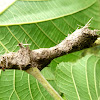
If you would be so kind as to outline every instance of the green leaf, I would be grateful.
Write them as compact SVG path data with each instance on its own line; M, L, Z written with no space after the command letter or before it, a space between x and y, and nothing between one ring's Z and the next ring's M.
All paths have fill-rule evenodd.
M47 67L41 71L42 75L44 76L46 80L55 80L55 77L49 67Z
M49 1L47 0L16 0L19 1Z
M0 100L53 100L53 99L49 94L42 86L35 78L32 78L34 77L30 75L25 72L16 70L17 71L13 70L7 70L4 72L0 70L1 74L0 75ZM54 80L50 80L51 84L52 84ZM56 86L56 84L53 84L53 86Z
M87 8L96 2L96 0L85 0L87 1L81 0L74 0L76 1L70 0L71 1L67 0L50 0L46 1L38 2L40 1L33 2L35 1L31 2L29 1L25 2L27 1L16 1L5 13L0 16L1 19L0 22L1 27L3 24L3 26L8 25L14 25L25 24L41 22L50 20L55 19L69 15L77 12ZM83 4L84 2L84 6Z
M37 1L33 2L27 1L17 1L11 6L3 13L0 16L0 53L3 54L6 52L14 52L16 51L20 48L17 46L19 42L21 42L25 43L25 38L30 45L31 43L30 47L33 51L33 49L44 48L48 48L54 46L63 40L67 35L71 33L78 27L77 24L82 26L85 25L93 16L93 20L91 22L91 28L93 28L100 29L100 16L99 1L93 0L85 0L87 1L81 0L50 0L46 1L41 1L37 2ZM23 99L25 100L29 99L38 100L44 100L45 97L48 100L52 100L52 98L42 86L33 78L29 75L24 72L20 71L10 70L6 70L5 72L1 71L0 82L0 99L7 100L11 97L11 100ZM57 63L59 63L63 61L74 61L81 57L81 52L75 52L77 53L70 54L60 58L54 59L50 65L51 70L55 71L55 70ZM45 70L44 70L43 74L53 86L57 91L56 87L55 78L53 74L51 75L52 72L47 69ZM46 70L50 74L47 76Z
M0 0L0 14L3 12L17 0L8 0L10 1L6 0Z
M27 40L29 44L31 44L30 48L33 49L48 47L49 47L53 46L57 44L62 40L70 33L74 31L77 27L77 24L82 25L86 24L91 17L93 17L93 18L92 22L91 27L98 29L99 29L100 24L99 21L100 17L99 16L99 11L98 2L96 2L91 6L84 10L77 13L73 12L76 13L71 15L70 14L69 16L67 10L65 13L66 16L62 17L63 18L58 18L58 15L55 13L56 18L52 17L55 19L50 21L44 20L44 22L40 22L31 24L28 24L29 22L29 16L28 19L27 20L28 22L27 25L19 25L13 26L15 25L9 26L3 26L5 22L5 25L11 25L11 23L16 23L17 18L18 19L18 23L24 24L20 22L22 18L24 22L25 21L23 16L27 17L27 13L30 17L33 13L33 10L35 9L28 10L31 14L28 13L26 9L24 15L22 14L24 13L18 14L14 9L16 4L16 3L20 5L17 8L19 11L21 6L22 7L26 6L31 2L24 2L20 1L20 4L18 0L17 2L4 13L0 16L0 18L2 22L0 22L2 27L0 27L0 45L1 43L0 51L2 54L6 51L16 51L19 49L16 45L20 42L21 42L25 43L25 39ZM42 16L42 14L43 10L39 11L41 12L37 12L41 15L38 16ZM41 4L41 2L33 2L37 4ZM50 15L52 15L53 14L49 13L49 9L44 9L47 10ZM75 10L74 9L74 4L72 8L69 9ZM60 10L58 8L54 8L58 11ZM13 13L11 13L11 9L14 10ZM67 2L67 0L63 2L65 2L64 4L68 3ZM62 13L59 12L61 17ZM47 17L43 16L44 19L47 19L45 18ZM60 1L59 1L60 6L61 4ZM57 1L55 0L55 4ZM47 4L46 1L45 4ZM51 6L50 10L52 8ZM35 18L34 21L36 21ZM93 3L92 0L91 2ZM90 5L89 3L88 6ZM52 2L54 2L53 0ZM72 2L71 4L73 4ZM58 7L60 8L62 7ZM88 13L88 17L87 15ZM32 18L34 18L33 16ZM3 21L3 25L2 23ZM26 4L23 4L24 3ZM43 9L43 6L42 7Z
M57 67L56 74L57 87L58 85L60 92L64 93L65 94L67 99L70 100L98 100L98 99L100 95L100 89L99 85L100 77L100 58L97 57L93 55L88 55L79 60L75 63L74 64L72 63L62 63L64 62L60 63Z

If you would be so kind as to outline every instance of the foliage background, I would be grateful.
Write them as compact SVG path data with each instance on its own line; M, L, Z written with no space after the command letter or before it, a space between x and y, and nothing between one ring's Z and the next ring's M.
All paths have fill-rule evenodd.
M25 43L25 38L30 45L30 49L47 48L52 47L60 42L69 34L70 34L77 29L78 25L84 26L93 16L93 20L91 22L91 29L100 29L100 1L98 0L85 0L87 1L81 0L57 0L37 1L33 1L35 0L29 1L19 0L15 1L15 0L14 1L10 6L5 8L5 9L2 13L1 11L0 20L0 51L2 55L6 52L14 52L18 50L20 48L16 46L19 42L21 42ZM96 56L92 54L88 55L81 59L81 58L82 57L86 50L84 51L80 51L61 57L54 59L48 67L48 68L43 69L42 72L45 77L49 82L65 99L72 100L96 100L99 98L100 94L100 88L99 84L100 78L97 78L100 76L99 73L100 68L99 67L100 63L99 56L99 52L97 52L99 47L97 47L90 50L91 52L95 50ZM53 100L53 99L37 80L28 74L24 72L16 70L6 70L4 73L1 69L0 72L0 100ZM59 65L60 62L64 62L60 64ZM80 60L77 61L77 59L80 59Z

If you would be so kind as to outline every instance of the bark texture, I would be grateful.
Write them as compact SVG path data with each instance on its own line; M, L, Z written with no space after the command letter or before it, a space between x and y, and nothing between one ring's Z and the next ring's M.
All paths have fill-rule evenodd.
M70 53L80 50L91 47L92 44L97 40L98 36L96 33L96 30L90 30L86 24L83 28L77 29L69 36L65 38L62 42L55 46L50 48L42 48L34 50L30 50L29 47L24 48L22 44L19 44L20 48L21 49L17 52L11 52L7 54L2 55L0 59L0 65L2 69L20 69L25 70L31 67L36 67L40 70L47 66L53 59Z

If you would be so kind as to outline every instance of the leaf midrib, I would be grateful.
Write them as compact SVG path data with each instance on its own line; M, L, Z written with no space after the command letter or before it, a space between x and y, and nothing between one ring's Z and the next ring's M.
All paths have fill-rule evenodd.
M96 1L94 0L94 2L88 6L85 7L73 12L59 16L47 19L43 20L33 21L35 22L31 21L33 22L25 22L13 24L12 23L10 24L1 24L0 26L6 26L19 25L30 24L37 23L44 22L52 20L61 18L67 16L74 14L80 11L84 10L93 5ZM9 20L9 19L8 18L8 20Z

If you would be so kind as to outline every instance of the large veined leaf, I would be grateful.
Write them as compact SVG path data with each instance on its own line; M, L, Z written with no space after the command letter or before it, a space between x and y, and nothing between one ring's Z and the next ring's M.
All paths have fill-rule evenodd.
M79 60L75 63L74 64L72 63L63 63L63 62L61 63L57 66L56 77L57 84L61 92L65 94L66 98L69 100L99 100L100 92L99 82L100 80L100 58L97 57L93 55L88 55Z
M43 11L42 9L41 11L41 13L36 10L39 15L40 16L44 18L45 18L42 23L41 21L39 22L35 20L35 19L33 20L37 22L35 23L34 21L34 24L32 19L31 23L33 23L33 24L29 24L29 17L27 17L27 15L30 16L33 18L29 13L27 14L27 8L31 8L28 11L32 11L32 14L34 14L33 10L29 4L32 4L29 2L17 1L16 3L7 10L0 16L0 26L1 24L0 31L0 41L1 47L0 45L0 50L2 54L6 51L16 51L19 49L16 45L19 43L17 42L21 42L25 43L25 38L29 44L31 44L30 48L33 49L48 47L49 47L53 46L57 44L62 40L70 33L74 31L77 27L77 24L82 25L86 24L87 23L89 19L93 17L93 21L92 22L91 27L98 29L99 29L100 24L99 21L100 17L99 16L99 7L98 2L96 2L91 6L90 6L94 1L94 0L90 2L90 0L88 1L88 5L87 9L83 10L84 9L83 4L78 4L79 2L76 0L77 1L77 7L81 6L81 9L79 9L84 11L82 11L74 10L75 11L73 12L70 11L72 15L71 15L66 11L67 12L63 12L63 10L61 11L66 14L64 14L65 16L61 13L59 12L60 13L59 17L56 13L54 15L58 18L52 17L51 19L55 18L53 19L55 20L50 20L49 16L47 22L46 17L41 14ZM59 3L61 6L61 1L63 5L67 11L66 5L67 2L70 2L73 6L68 7L73 10L73 9L74 3L73 1L64 1L60 0ZM34 4L36 7L39 3L41 4L42 2L46 4L47 1L43 1L39 2L33 2L36 4ZM48 11L48 13L50 13L52 15L49 11L53 7L46 9L46 11L44 11L44 14ZM28 4L28 7L24 7L24 13L22 8L22 10L21 11L20 7L27 6ZM28 22L28 23L26 21L23 17L24 16L28 18L26 18ZM77 56L78 55L72 54L73 58ZM56 7L55 8L58 12L59 10L58 7ZM16 6L17 5L19 6L15 9L13 6ZM22 25L20 25L24 23L24 22L27 23L28 24ZM16 10L16 9L19 11L21 12L19 14ZM5 25L10 25L13 24L12 26L7 26ZM55 1L51 0L48 2L52 1L51 3ZM18 18L18 23L16 23L16 21ZM84 3L82 2L85 2L81 0L80 2ZM64 60L66 57L67 56L64 56ZM38 6L39 7L43 8L42 7L42 6ZM14 25L17 24L20 23L19 25ZM77 13L74 12L78 12L79 13ZM12 11L13 9L13 13ZM22 21L23 19L23 23ZM55 0L57 2L58 0L57 1ZM37 16L38 18L38 15ZM57 64L57 61L56 62Z
M42 86L35 78L32 78L34 77L24 72L16 70L17 71L13 70L15 71L10 70L6 70L5 72L0 71L0 100L54 100L50 95ZM49 72L51 71L45 70L48 71L48 76L44 74L44 70L42 73L43 73L45 77L54 88L56 88L55 78L52 73ZM49 76L51 77L48 77Z
M10 1L6 0L0 0L0 14L3 12L17 0L8 0Z
M53 46L57 44L63 40L66 36L74 31L78 26L79 25L85 25L88 21L89 19L93 17L93 19L91 22L91 28L93 28L100 29L100 22L99 24L100 16L99 1L93 0L85 0L87 1L81 0L49 0L47 1L17 1L0 15L0 53L3 54L6 52L9 52L16 51L20 48L16 45L20 42L26 43L25 42L25 38L30 45L31 43L30 47L31 49L44 48ZM34 100L43 100L47 99L48 100L52 100L51 96L50 96L44 88L34 79L29 75L24 72L12 70L7 70L4 72L1 71L0 82L0 99L7 100L9 99L12 100L16 99L27 100L27 98ZM64 61L73 61L80 57L81 53L77 51L77 53L70 54L56 59L49 65L53 71L54 69L56 67L57 63ZM47 78L47 75L44 70L44 74L51 84L54 84L54 88L56 86L55 83L54 79L55 79L53 75L51 80L51 73L49 70L50 74ZM39 94L40 98L37 98ZM25 93L26 95L23 94Z
M19 24L32 23L37 22L49 20L61 17L77 12L86 8L90 6L97 1L95 0L89 0L85 1L81 0L83 1L78 0L72 1L74 0L65 1L67 0L49 0L45 1L37 2L32 2L26 1L28 2L18 1L11 6L13 7L11 7L6 11L5 12L5 13L1 15L0 25L5 25L16 24L14 25ZM83 4L84 2L84 6Z

